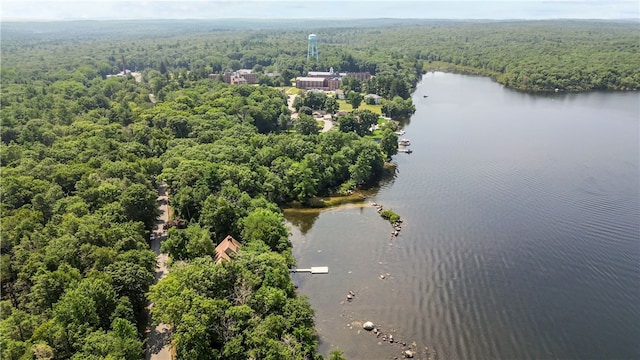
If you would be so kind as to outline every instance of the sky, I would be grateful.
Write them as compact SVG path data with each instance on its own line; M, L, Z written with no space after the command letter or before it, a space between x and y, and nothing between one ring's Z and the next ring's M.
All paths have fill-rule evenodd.
M397 1L389 0L345 0L341 1L303 0L258 0L248 1L226 0L78 0L1 0L0 5L0 20L5 21L53 20L100 20L123 19L215 19L228 18L273 19L308 18L321 19L389 18L460 19L567 19L640 19L640 0L456 0L452 1L432 0Z

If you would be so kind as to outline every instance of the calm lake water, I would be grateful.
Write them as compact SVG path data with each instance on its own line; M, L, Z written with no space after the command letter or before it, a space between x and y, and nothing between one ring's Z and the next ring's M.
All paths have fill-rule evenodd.
M440 73L426 73L413 98L417 111L404 128L414 153L396 155L397 175L371 194L365 203L309 214L288 214L298 267L329 266L329 275L295 274L294 279L301 294L308 295L316 313L323 353L339 347L349 359L387 359L402 355L402 341L412 345L421 359L640 359L640 126L640 97L638 93L603 93L530 95L509 90L486 78ZM391 226L380 218L368 201L378 202L400 214L405 222L399 238L390 237ZM370 319L386 334L394 334L394 344L361 329L361 323ZM344 301L350 289L357 294L352 302Z

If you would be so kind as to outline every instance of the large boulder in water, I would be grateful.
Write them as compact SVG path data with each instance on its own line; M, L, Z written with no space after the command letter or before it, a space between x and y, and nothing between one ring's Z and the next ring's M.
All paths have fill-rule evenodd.
M372 331L373 330L375 326L371 321L368 321L363 324L363 328L368 331Z

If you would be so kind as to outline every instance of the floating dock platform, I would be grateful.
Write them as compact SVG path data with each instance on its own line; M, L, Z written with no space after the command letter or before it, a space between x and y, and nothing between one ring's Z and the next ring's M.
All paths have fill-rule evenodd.
M329 270L327 266L322 266L318 267L314 267L302 269L297 268L289 270L292 272L295 273L304 272L308 272L312 274L326 274L330 271Z

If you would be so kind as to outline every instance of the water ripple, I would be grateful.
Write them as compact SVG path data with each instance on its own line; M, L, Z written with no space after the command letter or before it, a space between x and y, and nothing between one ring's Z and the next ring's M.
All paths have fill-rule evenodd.
M397 156L398 175L378 192L374 200L401 214L405 221L400 237L391 239L389 226L371 208L349 209L321 214L303 241L294 242L294 252L299 263L321 261L332 269L327 277L304 278L300 291L310 296L322 329L324 351L335 345L345 350L350 359L391 359L400 353L387 344L377 345L376 339L345 326L345 318L371 319L408 341L437 350L438 359L636 359L640 353L640 263L640 203L637 154L629 154L627 149L637 149L638 139L628 135L637 132L637 118L611 122L627 115L616 112L616 102L630 98L613 94L592 94L608 105L596 111L578 96L569 104L495 89L497 85L484 79L445 75L424 81L425 91L451 97L470 96L474 104L495 101L482 96L499 90L505 103L464 107L433 103L420 109L406 130L415 153ZM348 289L357 289L356 302L340 304ZM450 88L446 81L452 76L464 83L465 87ZM378 275L389 274L383 281Z

